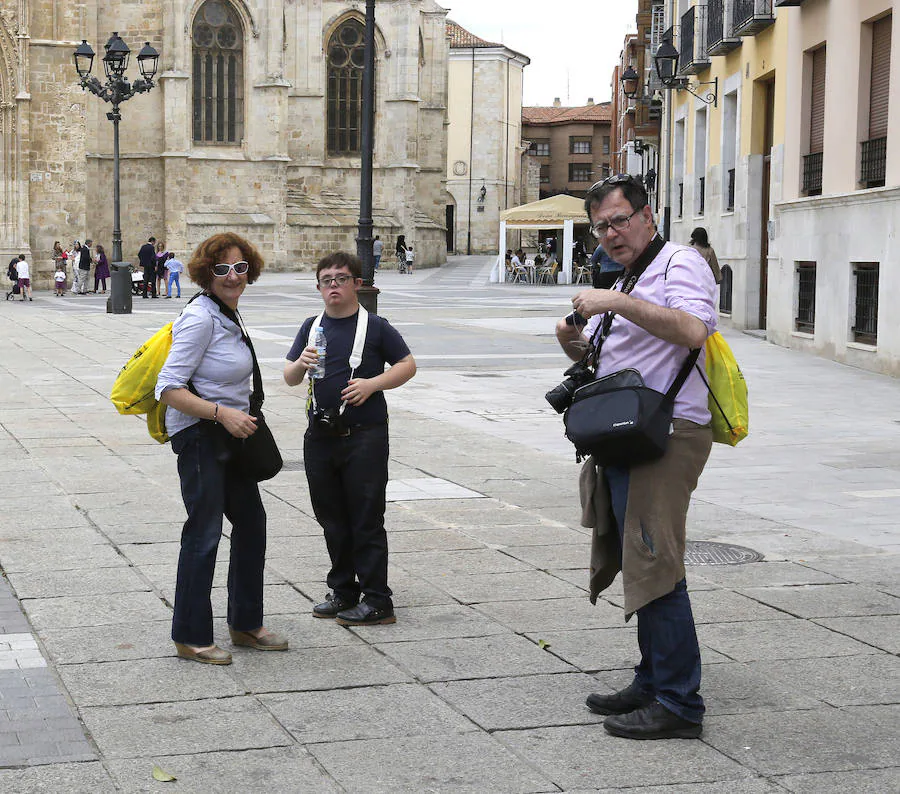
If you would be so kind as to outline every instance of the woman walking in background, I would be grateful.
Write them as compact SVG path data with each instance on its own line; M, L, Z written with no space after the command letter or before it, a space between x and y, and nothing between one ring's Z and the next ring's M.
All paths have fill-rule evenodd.
M107 288L106 280L110 277L109 264L104 247L98 243L96 248L97 256L97 263L95 269L94 290L92 291L96 294L102 281L102 294L106 294Z
M162 290L166 287L167 271L166 264L169 257L168 252L163 241L159 241L156 245L156 267L155 276L157 284L157 295L163 296Z
M405 239L405 235L402 234L398 236L396 243L395 250L398 262L398 269L400 273L404 273L406 270L406 257L407 247Z
M692 232L689 244L697 250L704 258L708 264L712 272L717 285L721 283L722 279L721 272L715 252L709 243L707 231L704 227L697 227Z

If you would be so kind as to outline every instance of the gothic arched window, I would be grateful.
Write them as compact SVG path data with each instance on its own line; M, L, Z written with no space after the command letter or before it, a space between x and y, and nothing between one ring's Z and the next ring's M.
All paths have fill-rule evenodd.
M193 139L195 143L212 144L240 144L243 134L243 33L240 21L232 7L221 0L208 0L200 8L194 20L192 32L193 78Z
M363 71L365 62L364 51L365 34L363 25L355 19L347 19L332 35L327 46L327 145L329 155L359 155L361 148L362 92Z

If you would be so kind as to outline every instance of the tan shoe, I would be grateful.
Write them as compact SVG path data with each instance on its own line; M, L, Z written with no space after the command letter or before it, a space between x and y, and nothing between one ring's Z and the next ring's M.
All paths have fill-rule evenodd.
M232 655L228 652L216 646L206 650L201 651L186 645L178 643L174 643L176 648L178 657L206 664L221 665L228 665L232 663Z
M289 646L288 640L284 637L271 631L265 630L259 637L249 632L237 631L229 626L229 631L233 645L248 647L258 650L271 651L287 650Z

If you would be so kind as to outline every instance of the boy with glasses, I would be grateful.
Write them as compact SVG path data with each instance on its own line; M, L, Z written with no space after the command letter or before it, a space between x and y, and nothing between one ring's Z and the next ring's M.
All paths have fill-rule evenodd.
M634 739L699 738L705 709L700 693L700 653L684 574L685 522L690 500L713 443L706 386L693 368L674 401L674 416L665 454L658 460L636 465L598 467L592 457L585 463L580 480L584 524L594 528L591 555L590 598L593 603L622 570L626 621L637 613L640 660L630 684L614 694L592 694L586 699L589 710L606 716L604 727L613 735ZM649 388L666 393L693 348L700 348L698 367L704 369L704 343L715 330L714 280L708 265L695 249L666 242L657 234L643 184L630 175L620 174L593 185L584 201L592 231L611 258L624 267L623 274L610 289L581 290L572 300L576 313L589 320L584 328L560 320L557 326L558 342L573 360L581 360L586 343L600 348L596 378L628 368L636 368Z
M360 259L348 253L338 251L321 259L316 270L317 287L324 302L323 314L305 319L287 356L284 378L289 387L299 385L319 360L312 332L314 324L323 327L327 344L323 373L311 380L307 405L309 424L304 440L304 462L313 510L323 530L331 562L327 583L331 591L313 610L314 617L334 619L341 625L391 624L396 621L387 575L388 546L384 523L386 485L388 478L388 413L383 391L401 386L414 376L417 366L401 335L383 318L366 312L359 304L358 292L362 284Z

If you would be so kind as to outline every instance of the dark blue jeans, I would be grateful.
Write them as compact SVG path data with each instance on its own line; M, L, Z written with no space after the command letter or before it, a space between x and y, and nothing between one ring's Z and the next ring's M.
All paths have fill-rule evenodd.
M178 456L178 468L183 499L188 515L183 527L177 575L172 635L174 642L196 646L213 644L213 618L210 598L218 546L223 526L223 517L227 517L232 526L227 584L228 593L227 622L237 631L251 631L263 626L263 574L266 544L266 514L261 500L257 483L242 476L221 460L224 449L218 434L222 429L207 422L200 422L176 434L171 440L173 450Z
M651 692L662 705L684 719L698 723L702 722L705 706L699 692L701 677L701 664L699 646L685 579L681 579L671 592L637 610L639 647L641 652L641 662L635 668L635 681L644 691ZM606 467L603 471L609 490L620 541L620 555L624 534L629 478L629 469L621 467ZM652 547L646 535L645 540Z
M316 518L322 527L331 563L327 584L336 595L346 600L356 601L362 593L366 601L378 608L392 608L391 592L387 582L388 546L384 522L386 488L388 477L388 428L386 424L353 429L347 438L330 435L311 429L307 431L304 441L304 460L311 501Z

